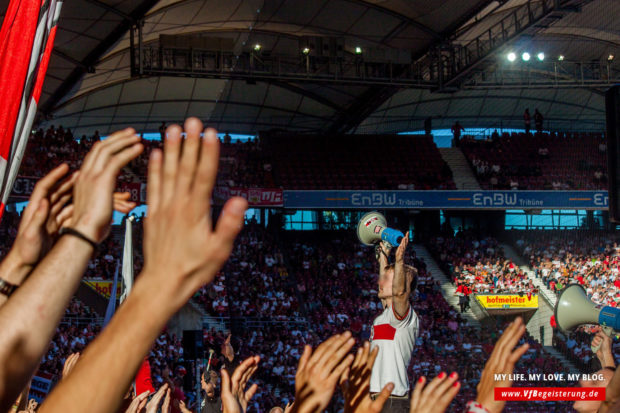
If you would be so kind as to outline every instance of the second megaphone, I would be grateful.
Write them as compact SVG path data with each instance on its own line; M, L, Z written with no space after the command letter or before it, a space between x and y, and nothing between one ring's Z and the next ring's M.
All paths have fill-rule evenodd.
M558 299L554 312L556 322L559 328L564 331L568 331L582 324L596 324L611 327L613 330L620 331L620 308L598 305L594 304L588 297L583 287L577 284L573 284L563 290Z
M383 240L389 243L393 247L398 246L404 237L404 234L400 231L387 227L387 223L385 217L378 212L374 211L366 214L361 218L358 224L357 231L358 239L364 244L369 246L374 245Z

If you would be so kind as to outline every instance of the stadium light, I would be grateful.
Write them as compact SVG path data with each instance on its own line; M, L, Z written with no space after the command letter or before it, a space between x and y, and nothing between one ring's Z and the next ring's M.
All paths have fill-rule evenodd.
M508 53L507 57L508 61L513 62L516 60L516 54L513 52L509 52L511 53Z
M537 57L539 61L543 61L545 58L545 54L543 52L539 52L537 55Z
M307 47L306 47L302 49L302 53L305 55L308 55L310 51L311 50Z
M563 61L565 58L565 56L563 55L559 55L558 58L559 61Z
M608 58L607 59L608 61L612 61L614 59L614 55L613 54L609 54Z
M255 44L254 46L254 50L256 51L260 51L262 47L260 44Z
M522 55L522 60L525 61L529 61L531 57L529 53L528 52L524 52Z
M358 55L362 54L362 48L358 46L356 47L355 48L355 54L359 54Z

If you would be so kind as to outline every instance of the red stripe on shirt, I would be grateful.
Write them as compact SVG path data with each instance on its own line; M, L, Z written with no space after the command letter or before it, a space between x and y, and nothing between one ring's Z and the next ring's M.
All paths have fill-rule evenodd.
M372 340L394 340L396 329L389 324L381 324L373 326L373 331L374 329Z

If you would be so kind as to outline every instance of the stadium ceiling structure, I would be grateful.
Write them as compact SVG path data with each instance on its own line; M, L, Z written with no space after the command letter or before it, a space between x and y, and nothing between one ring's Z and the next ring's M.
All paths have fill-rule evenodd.
M266 130L284 130L300 133L390 133L421 128L424 119L433 116L433 127L445 127L457 119L467 128L476 126L521 127L524 107L541 109L550 128L599 131L604 126L604 90L620 78L620 34L617 23L620 7L618 0L139 0L71 0L63 4L57 37L40 104L42 124L63 124L79 136L99 131L102 135L130 125L143 132L156 132L162 122L173 123L193 114L223 132L253 134ZM529 63L520 59L525 51L533 55ZM510 51L518 58L512 63L505 58ZM538 52L545 53L545 61L535 59ZM0 0L2 14L9 0Z

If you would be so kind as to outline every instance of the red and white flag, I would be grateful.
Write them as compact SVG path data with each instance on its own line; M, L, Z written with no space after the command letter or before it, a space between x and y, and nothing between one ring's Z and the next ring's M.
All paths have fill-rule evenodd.
M11 0L0 31L0 101L3 107L0 113L0 176L1 180L0 195L0 218L7 202L17 175L30 133L41 94L44 80L52 50L59 16L63 0Z

